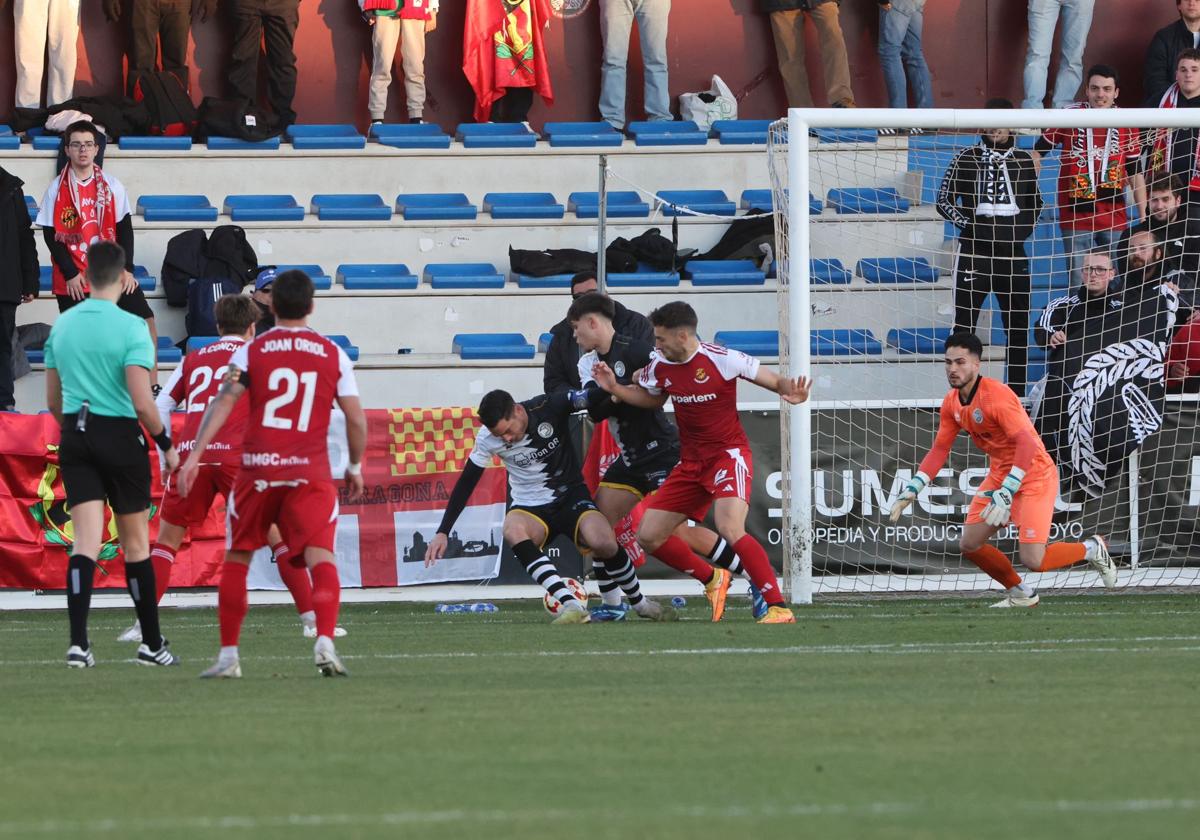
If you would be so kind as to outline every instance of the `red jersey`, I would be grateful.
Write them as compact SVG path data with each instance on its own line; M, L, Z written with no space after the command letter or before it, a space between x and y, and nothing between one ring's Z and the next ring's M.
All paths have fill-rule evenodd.
M749 448L748 440L737 413L737 378L753 380L759 369L759 360L739 351L702 342L695 354L685 362L675 363L668 361L657 349L652 355L649 364L638 374L637 383L651 394L667 393L672 398L681 444L681 460L704 460L712 456L715 450L740 447Z
M177 366L159 396L157 402L165 427L170 428L169 413L178 406L187 415L179 440L174 443L182 458L191 452L204 412L217 394L233 354L246 343L239 337L225 337L218 341L187 354L181 364ZM239 400L230 415L206 450L202 463L238 466L241 462L241 451L250 407L243 400Z
M1060 221L1062 227L1069 230L1090 231L1123 230L1128 222L1125 195L1127 165L1137 160L1141 153L1140 132L1133 128L1106 129L1100 128L1084 129L1056 128L1044 132L1045 141L1062 148L1058 189Z
M240 372L240 382L247 387L249 402L249 423L243 443L242 478L305 483L329 483L331 470L328 455L327 438L331 412L336 397L358 396L351 362L338 345L308 327L273 327L237 350L229 363Z

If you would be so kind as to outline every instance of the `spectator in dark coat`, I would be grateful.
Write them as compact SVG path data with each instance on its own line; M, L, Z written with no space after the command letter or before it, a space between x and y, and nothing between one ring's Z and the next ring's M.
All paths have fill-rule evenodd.
M581 387L578 370L578 365L581 354L569 321L565 318L550 329L552 337L544 362L544 391L548 394ZM640 313L633 311L614 301L615 309L613 324L616 332L654 344L654 333L648 319ZM572 276L571 289L572 300L579 298L584 294L598 290L598 283L594 272L582 272Z
M39 265L34 236L21 180L0 167L0 410L15 410L15 404L12 350L17 306L31 301L39 295Z
M1143 80L1143 106L1148 107L1158 107L1163 95L1175 80L1176 61L1179 53L1186 49L1200 48L1200 0L1175 0L1181 19L1157 31L1147 49Z

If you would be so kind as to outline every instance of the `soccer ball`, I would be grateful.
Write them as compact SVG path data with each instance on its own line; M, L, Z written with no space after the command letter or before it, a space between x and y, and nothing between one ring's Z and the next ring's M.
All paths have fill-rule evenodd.
M575 598L586 608L588 603L588 594L585 588L577 579L567 577L563 579L564 583ZM543 604L546 611L553 616L557 616L561 609L561 604L548 592L543 595Z

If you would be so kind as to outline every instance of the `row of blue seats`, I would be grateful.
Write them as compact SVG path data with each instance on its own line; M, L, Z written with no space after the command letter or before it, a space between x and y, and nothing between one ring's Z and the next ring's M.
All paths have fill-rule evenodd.
M168 336L160 335L157 341L157 359L159 364L178 363L182 361L183 353L179 348L176 340ZM357 361L360 355L359 347L353 344L346 335L328 335L325 337L340 345L352 361ZM186 347L187 352L206 346L218 340L218 337L192 337L187 339ZM40 364L44 362L44 351L40 349L25 351L30 364Z

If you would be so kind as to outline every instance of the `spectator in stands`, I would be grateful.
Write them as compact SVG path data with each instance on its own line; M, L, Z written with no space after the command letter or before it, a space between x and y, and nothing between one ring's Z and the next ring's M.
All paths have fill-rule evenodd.
M425 36L436 29L439 0L357 0L365 19L372 28L373 59L369 87L368 108L371 125L380 124L384 121L396 50L400 44L405 87L408 123L419 124L423 122L423 112L426 96L424 63L425 55Z
M930 73L923 54L922 45L923 13L926 0L879 0L880 13L878 50L891 108L908 108L908 85L911 85L916 108L934 108Z
M565 318L550 329L552 338L544 360L544 393L552 393L581 387L578 370L580 351L569 321ZM617 333L645 341L652 345L654 341L653 329L645 316L614 301L615 309L613 324ZM574 300L589 292L598 291L596 272L579 272L571 279L571 296Z
M261 334L275 326L275 317L271 307L273 283L277 274L275 266L267 266L260 269L255 280L253 292L251 296L259 308L259 318L256 324L256 334Z
M80 20L80 0L14 0L16 78L15 107L35 109L41 107L43 78L48 63L49 71L46 87L46 104L48 108L73 98Z
M1083 336L1103 327L1105 313L1121 307L1121 299L1117 293L1116 272L1112 254L1107 248L1096 248L1083 255L1082 275L1079 287L1068 294L1051 300L1042 314L1035 329L1036 338L1049 352L1048 360L1051 370L1059 366L1070 353L1069 348L1079 342Z
M1168 392L1177 393L1183 392L1190 393L1200 392L1200 311L1194 310L1190 318L1176 333L1168 349L1166 369L1166 384Z
M1139 212L1144 218L1146 205L1145 184L1140 165L1141 133L1135 128L1056 128L1044 131L1034 147L1035 154L1044 155L1058 147L1062 149L1058 190L1059 219L1064 249L1071 260L1071 273L1077 275L1082 266L1082 254L1098 246L1114 247L1128 224L1126 189L1130 186ZM1113 109L1120 90L1117 70L1100 63L1089 68L1087 75L1086 102L1072 104L1073 108L1096 109Z
M1016 148L1014 135L1009 129L990 129L983 131L980 143L956 153L940 186L936 206L939 214L959 229L959 248L954 267L955 301L954 332L974 332L982 306L989 293L994 293L1003 318L1007 337L1007 383L1021 397L1025 396L1030 285L1029 262L1023 246L1033 230L1042 205L1033 158L1028 152ZM1011 102L995 98L987 103L987 108L1012 108Z
M1061 18L1062 26L1058 72L1051 101L1054 108L1065 108L1073 102L1081 84L1082 59L1093 16L1095 0L1028 0L1028 45L1025 60L1023 109L1039 109L1044 108L1050 59L1056 25Z
M1198 139L1199 132L1194 128L1159 129L1155 132L1153 147L1150 154L1149 168L1155 177L1165 173L1176 175L1187 185L1185 215L1195 215L1196 211L1190 207L1200 201L1200 143ZM1176 60L1175 80L1162 96L1159 104L1160 108L1200 108L1200 50L1190 48L1181 51Z
M1200 273L1200 219L1190 219L1182 212L1186 187L1177 175L1166 175L1155 180L1149 188L1148 217L1130 230L1130 234L1146 230L1153 231L1157 239L1164 244L1164 272L1184 271L1194 276ZM1128 236L1120 249L1122 253L1128 251Z
M0 411L15 411L13 356L17 306L37 298L39 291L39 262L21 179L0 167Z
M130 13L131 42L128 57L128 89L132 97L139 74L155 72L158 66L159 49L161 44L161 69L174 75L186 89L189 85L189 72L187 64L188 42L192 15L197 14L203 23L215 12L218 0L133 0ZM122 0L104 0L106 16L111 23L121 19L123 6Z
M463 47L463 70L475 94L476 104L474 115L477 122L527 123L535 91L547 105L553 105L553 92L543 39L551 20L549 0L528 0L527 4L517 4L502 0L467 0Z
M260 50L265 48L268 101L274 113L277 128L282 131L295 122L297 116L292 107L296 91L297 75L294 40L299 21L299 0L231 0L234 35L227 75L234 94L248 101L257 102L258 73Z
M816 28L828 100L832 107L856 108L852 87L847 53L839 19L839 0L760 0L762 9L769 14L774 38L778 62L789 107L812 107L813 103L805 62L805 41L804 24L806 15L811 18Z
M63 140L69 162L50 184L41 203L35 224L43 228L44 239L53 264L53 291L61 314L88 297L90 292L84 273L87 266L87 253L90 246L101 241L117 242L123 249L126 261L118 307L146 319L153 342L157 347L157 334L154 316L139 285L133 276L134 244L132 217L126 189L115 177L102 171L94 162L100 132L93 123L82 121L70 125L64 133ZM152 383L156 382L157 368L152 371Z
M632 25L636 17L644 68L644 107L649 121L668 121L672 120L668 83L667 36L671 0L599 0L603 54L599 108L602 118L618 130L623 130L626 120L625 102L627 61Z
M1158 31L1153 38L1147 51L1143 79L1144 100L1142 104L1146 107L1157 107L1172 82L1179 54L1185 50L1200 48L1200 0L1175 0L1180 19Z

